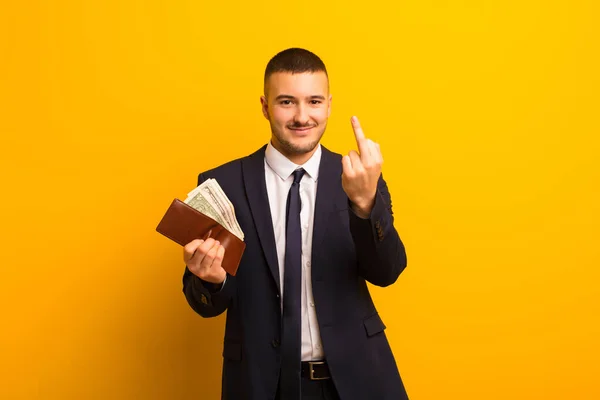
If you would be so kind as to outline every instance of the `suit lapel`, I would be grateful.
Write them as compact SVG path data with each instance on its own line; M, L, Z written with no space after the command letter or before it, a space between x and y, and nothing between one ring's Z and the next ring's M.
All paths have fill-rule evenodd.
M243 178L249 204L262 248L270 271L279 293L281 293L278 261L272 219L265 180L264 157L266 145L242 161ZM341 187L341 157L331 152L322 145L322 151L317 189L313 227L313 234L312 253L314 258L327 230L329 217L333 211L347 209L348 205L346 196Z
M281 293L280 286L279 269L276 248L276 244L274 236L272 219L265 180L264 157L266 146L264 146L259 150L242 161L243 178L249 204L262 248L270 270L279 293Z

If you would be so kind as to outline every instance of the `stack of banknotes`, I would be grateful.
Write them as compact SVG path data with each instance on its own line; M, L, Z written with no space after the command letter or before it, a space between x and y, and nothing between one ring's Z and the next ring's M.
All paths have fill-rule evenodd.
M185 203L214 220L243 241L244 235L237 221L233 205L229 200L218 183L215 179L208 179L189 193L184 203Z

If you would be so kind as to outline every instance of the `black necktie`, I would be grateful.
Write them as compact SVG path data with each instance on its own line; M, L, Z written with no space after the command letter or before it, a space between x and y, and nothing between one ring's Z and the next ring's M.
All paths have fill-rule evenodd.
M286 241L284 265L284 283L281 364L280 391L282 400L299 400L301 394L300 390L301 352L301 306L302 236L300 218L301 205L299 189L301 180L305 172L304 168L293 171L294 180L288 195L286 209Z

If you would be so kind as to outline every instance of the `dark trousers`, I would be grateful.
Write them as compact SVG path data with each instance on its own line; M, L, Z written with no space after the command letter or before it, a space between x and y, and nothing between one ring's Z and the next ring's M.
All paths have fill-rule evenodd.
M334 385L332 379L320 380L311 380L308 378L303 377L301 380L301 384L302 400L340 400ZM285 399L281 399L278 392L276 400L287 400Z

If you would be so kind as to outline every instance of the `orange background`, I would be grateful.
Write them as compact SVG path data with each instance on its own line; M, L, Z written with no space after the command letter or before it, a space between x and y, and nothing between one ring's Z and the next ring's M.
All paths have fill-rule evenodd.
M600 232L599 9L596 1L436 1L292 3L288 2L100 1L52 1L5 2L0 6L1 262L0 399L218 399L224 317L203 321L187 305L181 292L182 249L153 231L170 201L194 188L198 172L252 152L267 141L271 132L259 109L263 70L270 56L291 45L309 48L324 58L330 73L334 108L323 144L344 154L355 147L349 117L358 114L367 135L380 143L385 159L384 172L393 196L397 227L408 249L409 267L394 286L373 291L411 399L599 399Z

